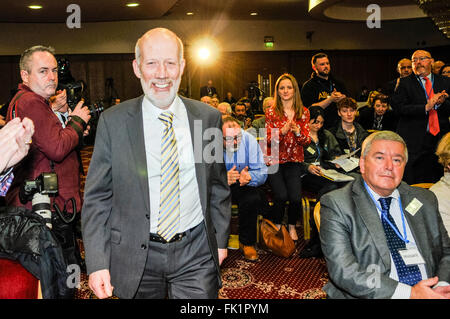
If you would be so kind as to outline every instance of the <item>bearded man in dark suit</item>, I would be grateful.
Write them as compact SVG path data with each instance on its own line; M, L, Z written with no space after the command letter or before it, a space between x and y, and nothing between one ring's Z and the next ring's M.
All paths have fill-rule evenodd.
M136 59L132 62L135 75L139 78L145 95L114 106L103 113L99 121L94 150L87 177L82 220L82 229L90 287L100 299L111 296L113 289L116 296L123 298L217 298L221 283L219 266L226 256L231 212L231 199L223 157L221 125L221 115L219 111L199 102L177 96L185 64L182 41L171 31L161 27L146 32L136 43ZM210 128L217 135L203 133ZM211 149L215 154L207 153Z

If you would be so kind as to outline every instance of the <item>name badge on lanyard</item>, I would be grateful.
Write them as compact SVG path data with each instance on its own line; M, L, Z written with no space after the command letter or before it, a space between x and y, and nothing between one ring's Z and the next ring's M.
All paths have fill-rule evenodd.
M414 265L425 264L425 262L423 258L415 245L414 245L410 243L406 245L406 249L399 250L399 253L403 260L406 266L410 266Z
M385 220L388 224L395 232L400 239L405 242L406 249L399 249L398 251L404 262L408 266L416 265L421 264L426 264L423 258L418 250L417 246L409 241L407 237L405 218L402 205L400 198L399 199L399 203L402 220L403 227L403 231L404 235L402 236L397 229L388 219L383 212L381 207L375 199L369 190L367 185L364 182L365 188L366 186L367 191L375 204L377 208L381 213L381 218Z

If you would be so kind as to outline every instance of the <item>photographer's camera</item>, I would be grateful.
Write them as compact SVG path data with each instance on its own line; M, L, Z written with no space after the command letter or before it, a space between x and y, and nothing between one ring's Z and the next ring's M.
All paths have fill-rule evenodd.
M52 172L50 173L42 173L34 180L25 180L22 187L21 187L19 195L21 203L24 204L31 200L32 202L32 208L34 212L35 212L45 219L46 224L51 230L52 226L51 217L51 212L50 195L56 195L58 191L58 181L56 173Z

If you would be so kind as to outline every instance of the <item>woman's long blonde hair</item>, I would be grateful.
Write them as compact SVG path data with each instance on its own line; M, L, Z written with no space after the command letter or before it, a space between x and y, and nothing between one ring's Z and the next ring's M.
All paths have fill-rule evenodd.
M285 115L284 114L283 105L280 97L278 93L278 89L281 81L285 79L290 80L292 84L294 89L293 106L295 112L295 116L294 120L301 118L303 111L303 104L300 96L300 92L298 84L294 76L290 74L286 73L280 76L277 80L275 85L274 96L274 103L273 107L277 115L281 118Z
M438 144L436 152L436 154L438 158L439 163L443 165L445 171L449 171L450 161L450 132L445 135L442 138Z

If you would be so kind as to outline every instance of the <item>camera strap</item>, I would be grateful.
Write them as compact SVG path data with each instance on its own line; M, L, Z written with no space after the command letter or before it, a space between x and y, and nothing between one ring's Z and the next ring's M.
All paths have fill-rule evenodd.
M18 93L12 101L11 101L10 105L12 105L12 106L9 111L9 116L11 120L18 116L17 111L17 104L18 100L27 92L24 91L19 94ZM52 160L48 160L50 161L50 167L52 172L56 172L54 170L54 163Z
M27 92L21 92L20 94L16 95L16 97L12 100L11 105L13 105L14 106L10 108L9 113L10 113L9 116L11 120L15 118L17 115L17 103L19 99L22 95L26 93Z

